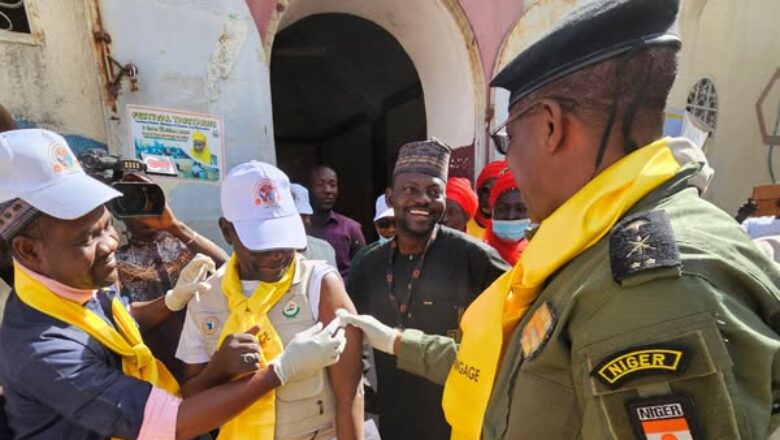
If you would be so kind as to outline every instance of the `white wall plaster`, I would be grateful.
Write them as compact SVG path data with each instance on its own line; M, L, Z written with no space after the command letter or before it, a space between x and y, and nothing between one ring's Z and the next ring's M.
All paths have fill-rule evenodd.
M212 102L218 100L220 93L219 83L228 78L235 62L237 56L246 39L247 31L247 25L246 21L232 15L230 15L225 22L223 31L218 38L208 63L207 68L207 80L208 94L209 98Z

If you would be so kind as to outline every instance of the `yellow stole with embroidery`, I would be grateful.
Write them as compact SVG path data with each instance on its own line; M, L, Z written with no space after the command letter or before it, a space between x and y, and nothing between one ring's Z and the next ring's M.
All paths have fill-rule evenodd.
M289 290L294 278L296 263L295 259L279 281L272 283L261 282L250 297L244 296L239 275L235 253L227 263L225 273L222 280L222 290L228 301L230 314L225 323L219 339L220 346L225 337L231 334L244 332L256 325L260 327L258 337L261 348L261 365L265 366L283 351L284 347L280 337L274 328L267 314ZM275 392L271 391L265 394L237 416L222 426L218 438L220 440L254 439L259 440L273 440L275 429L275 407L276 399Z
M668 139L662 139L631 153L604 170L542 222L538 230L514 268L498 279L475 300L466 311L461 322L462 338L455 363L445 383L443 406L446 418L452 427L452 440L478 440L481 436L483 422L497 372L503 347L520 320L541 292L547 278L568 262L601 240L630 208L642 198L675 175L680 167L668 146ZM478 375L461 373L478 371Z

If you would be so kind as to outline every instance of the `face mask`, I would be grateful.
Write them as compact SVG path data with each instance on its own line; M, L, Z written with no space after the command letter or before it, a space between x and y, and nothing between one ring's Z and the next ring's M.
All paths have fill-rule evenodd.
M391 240L393 238L386 238L380 235L378 240L380 245L385 243Z
M527 218L526 219L510 220L492 220L492 226L493 232L495 235L503 240L513 242L518 242L524 238L525 238L525 233L531 224L531 220Z

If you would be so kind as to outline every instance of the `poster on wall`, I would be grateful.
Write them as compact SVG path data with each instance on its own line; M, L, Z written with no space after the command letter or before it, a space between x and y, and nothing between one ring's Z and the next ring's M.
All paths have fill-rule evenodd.
M147 164L148 169L155 169L157 173L173 176L183 180L214 182L220 182L223 176L224 150L223 122L221 117L212 115L134 105L127 106L135 158Z

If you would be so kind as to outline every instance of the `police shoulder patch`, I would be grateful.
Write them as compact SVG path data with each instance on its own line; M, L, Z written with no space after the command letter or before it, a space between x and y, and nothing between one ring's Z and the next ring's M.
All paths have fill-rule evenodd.
M642 272L663 268L675 268L679 271L681 264L678 248L676 244L670 222L665 212L661 211L651 211L631 215L621 220L613 229L610 234L610 261L613 278L616 282L621 283L626 279Z
M696 432L695 406L693 401L684 394L672 394L628 401L626 405L630 422L637 439L644 440L693 440L699 438Z
M674 345L658 344L631 348L612 354L600 362L591 372L594 377L610 388L617 388L628 380L643 376L657 374L666 374L677 375L684 372L690 354L688 349L682 346Z

